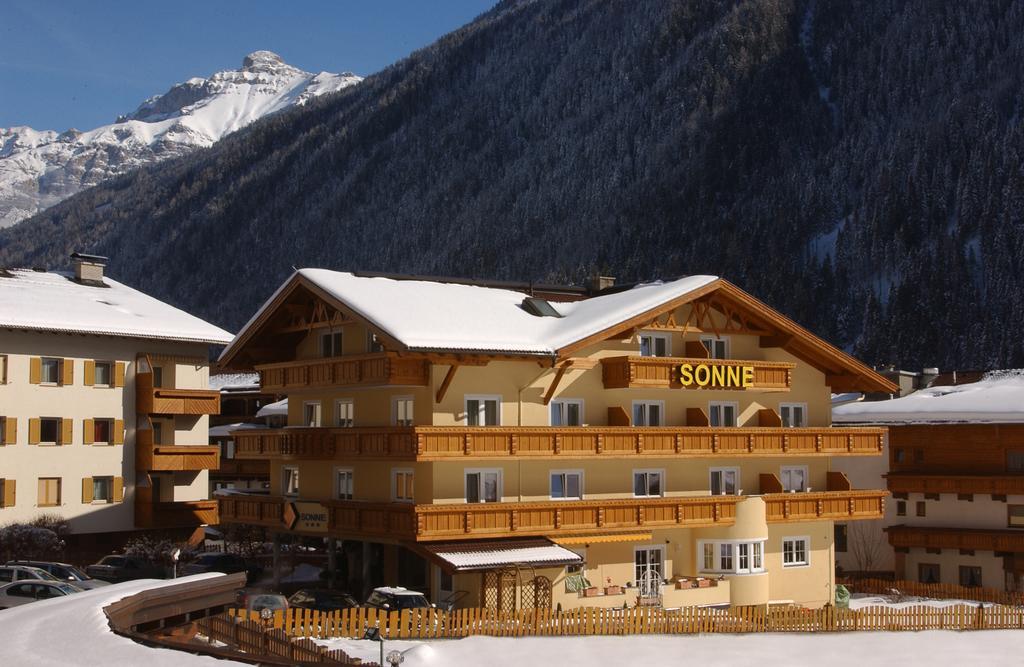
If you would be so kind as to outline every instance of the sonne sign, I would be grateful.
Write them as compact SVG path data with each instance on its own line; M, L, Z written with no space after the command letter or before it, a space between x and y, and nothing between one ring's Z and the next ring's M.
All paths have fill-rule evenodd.
M695 365L686 363L679 366L679 382L684 387L743 388L752 387L754 382L754 366L731 366L700 364Z

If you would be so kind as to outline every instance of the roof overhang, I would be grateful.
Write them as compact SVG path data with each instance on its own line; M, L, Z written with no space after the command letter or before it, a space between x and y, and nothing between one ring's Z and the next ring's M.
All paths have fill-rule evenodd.
M583 563L582 557L575 553L556 544L545 538L520 539L434 543L418 543L408 545L449 573L482 571L514 567L529 567L533 568L556 567Z

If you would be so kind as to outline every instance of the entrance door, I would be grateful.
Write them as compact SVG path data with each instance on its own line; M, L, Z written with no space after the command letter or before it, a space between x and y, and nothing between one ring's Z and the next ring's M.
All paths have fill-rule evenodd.
M636 547L635 552L635 578L641 597L651 598L660 596L662 580L664 576L664 570L663 561L664 557L663 546L651 546L649 547Z

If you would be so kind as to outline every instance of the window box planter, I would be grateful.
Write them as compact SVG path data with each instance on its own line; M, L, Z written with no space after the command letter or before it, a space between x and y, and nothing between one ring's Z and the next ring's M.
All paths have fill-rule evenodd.
M591 586L583 589L583 593L584 597L596 597L601 595L601 592L599 588L595 586Z
M698 582L694 580L684 578L676 581L675 585L676 589L681 590L689 589L698 587Z
M697 587L701 588L712 587L712 581L702 578L696 579Z
M623 587L618 585L609 585L604 588L604 595L619 595L623 594Z

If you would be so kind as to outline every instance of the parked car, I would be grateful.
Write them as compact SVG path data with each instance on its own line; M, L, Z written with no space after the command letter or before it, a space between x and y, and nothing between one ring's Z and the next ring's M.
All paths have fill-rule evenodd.
M180 568L180 575L191 575L212 572L218 572L227 574L245 572L250 582L256 579L262 570L258 565L250 564L238 555L225 553L209 553L200 555L196 560Z
M27 580L6 584L0 587L0 609L5 609L40 600L65 596L80 592L84 589L65 582L38 580Z
M45 570L35 567L27 565L10 565L0 566L0 584L10 583L23 580L59 581L58 579Z
M366 607L381 609L390 611L408 609L429 608L434 606L427 599L424 594L401 587L378 587L373 590L364 605Z
M86 568L86 574L90 577L104 581L113 583L146 578L165 578L165 573L163 568L151 564L137 557L122 555L109 555L104 557L97 563L90 565Z
M288 598L289 607L315 610L325 612L330 612L352 608L359 607L358 601L348 593L338 592L322 589L301 589Z
M57 579L69 583L86 590L108 585L110 583L89 577L85 572L72 565L64 563L43 561L11 560L5 565L12 566L27 566L37 568L47 572Z
M279 594L262 591L243 590L238 591L236 595L236 603L239 608L252 612L260 612L264 609L270 609L271 611L286 610L289 606L288 599L284 596Z

